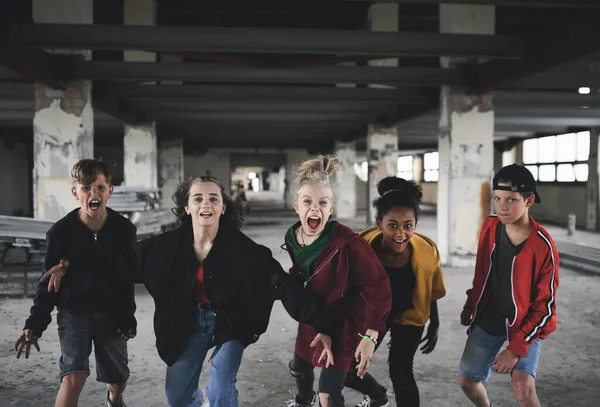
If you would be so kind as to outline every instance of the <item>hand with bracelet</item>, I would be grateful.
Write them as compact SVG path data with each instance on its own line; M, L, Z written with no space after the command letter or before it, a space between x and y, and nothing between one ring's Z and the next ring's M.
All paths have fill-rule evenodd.
M377 343L378 333L376 330L368 329L366 334L359 334L362 339L359 344L356 350L355 354L355 358L358 363L357 368L357 375L362 379L366 373L368 369L375 350L375 347Z

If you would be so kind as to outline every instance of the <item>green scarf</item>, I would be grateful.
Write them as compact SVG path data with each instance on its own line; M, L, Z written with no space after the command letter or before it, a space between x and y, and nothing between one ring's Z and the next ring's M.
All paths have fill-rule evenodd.
M303 246L297 241L295 231L299 224L297 223L290 227L286 234L286 240L291 251L292 257L294 261L294 266L298 268L300 272L307 278L309 278L315 268L317 259L319 257L329 241L335 230L335 222L327 222L323 231L319 237L311 244L307 246Z

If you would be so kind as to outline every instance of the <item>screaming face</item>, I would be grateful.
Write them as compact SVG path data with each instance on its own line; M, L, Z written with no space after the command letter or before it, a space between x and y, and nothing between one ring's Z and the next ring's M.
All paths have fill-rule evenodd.
M323 230L329 218L333 212L333 195L331 187L327 184L315 183L309 183L301 187L298 193L298 198L294 203L294 207L299 216L302 225L303 233L308 236L312 236L319 235Z
M92 218L101 218L106 212L106 207L108 199L112 196L113 190L113 186L109 185L107 178L103 175L98 175L94 181L89 185L78 184L72 188L72 195L80 202L82 215Z

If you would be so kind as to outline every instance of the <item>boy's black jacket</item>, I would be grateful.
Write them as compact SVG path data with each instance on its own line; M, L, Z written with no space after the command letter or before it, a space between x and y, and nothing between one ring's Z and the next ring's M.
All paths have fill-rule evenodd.
M130 221L108 207L108 215L105 225L96 235L82 223L77 214L78 208L72 211L53 225L46 234L46 251L43 266L43 273L59 263L61 259L69 259L69 267L66 275L61 281L59 293L47 291L48 281L38 284L30 317L26 320L25 329L32 329L35 335L40 337L51 321L51 313L54 307L76 313L104 311L111 312L115 317L115 331L119 329L127 331L136 329L134 291L134 286L127 270L135 267L129 255L135 242L136 228Z
M231 339L238 339L246 346L257 341L260 335L266 331L274 301L280 299L290 315L298 321L315 326L316 332L327 333L330 325L330 321L317 297L308 289L304 289L299 281L285 272L273 257L269 249L254 242L240 231L233 228L221 225L210 252L203 263L204 273L204 289L216 309L215 335L214 344L220 345ZM193 287L198 265L193 248L193 229L189 222L180 227L158 236L139 242L136 248L139 261L135 281L144 283L155 302L154 324L157 348L160 356L168 365L172 365L182 353L193 329L197 310L193 297Z

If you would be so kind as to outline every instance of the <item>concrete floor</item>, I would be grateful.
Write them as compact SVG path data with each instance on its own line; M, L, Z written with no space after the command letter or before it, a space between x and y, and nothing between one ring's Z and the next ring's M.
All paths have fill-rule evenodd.
M600 344L598 340L600 312L596 302L600 291L600 278L561 269L561 280L558 292L558 309L559 323L557 331L543 342L537 381L538 392L543 406L596 407L600 405ZM33 354L29 360L15 360L13 347L29 311L31 299L0 299L0 407L17 406L51 406L58 388L58 359L60 355L55 320L40 341L42 352ZM458 365L466 338L465 329L459 323L459 316L472 276L472 270L463 268L445 268L445 275L448 295L439 302L441 323L440 338L436 350L430 355L417 354L415 365L415 371L421 394L422 406L443 407L470 405L457 385ZM258 342L247 349L238 378L241 406L258 407L283 406L289 390L295 387L286 365L292 353L296 324L277 302L268 331ZM137 337L130 342L130 365L132 374L126 394L128 406L166 406L163 388L165 367L157 355L154 345L155 338L152 327L153 301L140 285L137 298L139 327ZM295 221L294 213L277 210L264 211L266 205L257 204L248 218L244 231L255 240L271 248L275 256L287 269L290 265L289 257L280 248L286 228ZM494 374L487 386L491 398L498 407L516 406L510 391L509 377ZM80 406L103 406L106 390L92 375L82 394ZM370 372L391 389L386 366L387 348L383 347L376 353ZM435 238L435 217L423 216L416 230ZM347 406L352 406L361 399L354 391L345 390ZM358 230L364 226L364 216L346 223ZM201 383L206 384L207 375L202 375ZM92 357L91 363L92 373L95 365Z

